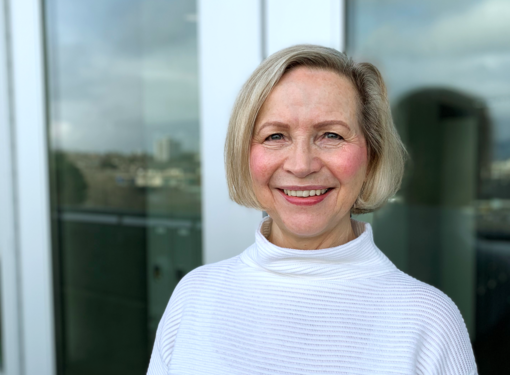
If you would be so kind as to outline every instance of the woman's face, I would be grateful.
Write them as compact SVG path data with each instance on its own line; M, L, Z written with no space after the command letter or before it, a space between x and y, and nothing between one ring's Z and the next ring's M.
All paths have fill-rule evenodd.
M250 155L250 165L254 191L259 202L282 232L293 236L310 238L323 235L340 227L349 217L350 210L360 191L366 175L368 158L366 144L357 120L357 92L348 79L330 71L298 67L285 74L270 94L260 110L255 126Z

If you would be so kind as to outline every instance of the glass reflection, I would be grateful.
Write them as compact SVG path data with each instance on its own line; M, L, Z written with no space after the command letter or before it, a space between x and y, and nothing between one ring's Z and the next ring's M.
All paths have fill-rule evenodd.
M55 291L59 374L140 374L146 371L157 325L175 285L188 272L201 264L201 211L198 102L196 5L194 1L176 0L107 0L79 1L47 0L44 4L45 16L49 122L52 193L52 224L55 266Z
M510 350L510 88L510 44L506 35L510 34L510 3L506 1L395 1L351 0L348 4L348 52L359 61L370 61L380 67L387 81L396 124L411 156L402 189L384 209L374 214L372 218L378 244L397 266L414 277L438 287L450 296L461 310L472 339L480 374L501 374L510 366L507 354Z

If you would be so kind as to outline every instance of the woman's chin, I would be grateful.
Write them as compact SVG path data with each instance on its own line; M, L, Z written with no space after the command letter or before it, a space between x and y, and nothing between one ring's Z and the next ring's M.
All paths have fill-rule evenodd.
M291 217L280 217L276 224L279 226L283 224L283 228L279 228L284 232L286 232L291 235L295 237L311 238L312 237L318 236L326 232L331 225L331 221L327 220L324 216L309 216L303 217L303 215L295 215Z

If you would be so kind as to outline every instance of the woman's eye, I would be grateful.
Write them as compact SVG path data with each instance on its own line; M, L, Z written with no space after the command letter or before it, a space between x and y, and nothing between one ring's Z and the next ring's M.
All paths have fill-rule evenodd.
M266 140L279 140L283 139L283 135L279 133L277 134L273 134L266 138Z
M341 136L335 133L328 133L330 132L326 133L325 132L324 137L327 139L336 139L334 140L338 139L338 140L343 138Z

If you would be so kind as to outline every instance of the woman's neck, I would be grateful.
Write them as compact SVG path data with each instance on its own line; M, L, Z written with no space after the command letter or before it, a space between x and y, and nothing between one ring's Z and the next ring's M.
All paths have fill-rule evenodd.
M268 241L279 247L303 250L310 250L330 248L342 245L357 238L352 227L351 221L349 215L341 220L336 226L316 236L310 237L305 237L297 235L288 231L284 227L282 228L273 220L271 220L271 230L269 236L267 237Z

